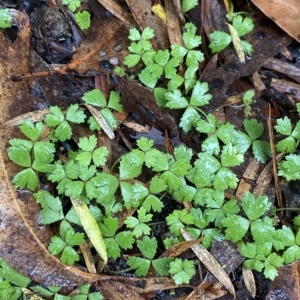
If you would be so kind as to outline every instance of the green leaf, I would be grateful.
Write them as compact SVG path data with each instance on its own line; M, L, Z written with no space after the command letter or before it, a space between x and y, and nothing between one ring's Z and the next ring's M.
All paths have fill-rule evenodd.
M208 137L208 138L204 140L201 146L203 152L206 152L211 155L218 155L220 151L220 146L219 141L216 135L217 134L214 134ZM199 123L198 121L197 125Z
M223 167L216 173L213 183L215 189L224 190L230 188L235 189L237 186L237 184L239 181L236 175L230 169Z
M152 148L154 144L154 140L150 140L144 137L141 137L138 141L137 139L137 144L139 148L143 151L148 151Z
M181 61L181 58L179 57L172 57L165 65L164 70L166 78L170 79L175 78L173 77L179 74L177 74L177 70L176 68L180 65Z
M248 230L250 223L248 220L240 216L236 215L229 215L221 221L221 222L225 228L226 226L225 234L225 238L229 240L231 240L235 243L241 240L245 235Z
M147 27L143 30L142 35L142 39L146 40L150 39L154 37L154 30L152 28L148 27Z
M235 132L234 125L230 124L231 123L225 123L227 124L223 124L217 129L216 133L219 139L225 144L227 144L232 143L230 144L235 144Z
M210 94L206 94L208 91L208 83L206 82L200 83L202 82L198 81L197 82L193 90L191 97L190 104L196 106L202 106L207 105L212 98L212 95Z
M109 153L108 149L104 146L100 147L93 151L92 156L93 163L98 167L100 166L104 166L107 160Z
M55 127L62 123L64 120L65 119L63 114L61 110L58 106L50 106L49 111L50 109L50 113L45 116L45 123L50 127Z
M130 68L136 66L140 60L141 59L140 55L136 54L130 54L126 56L125 55L124 61L124 65Z
M164 180L164 182L168 187L169 189L175 191L173 190L178 190L181 185L181 181L180 178L170 171L167 171L160 175L160 178Z
M182 12L185 13L192 9L198 5L198 0L183 0L181 6Z
M252 18L246 17L244 18L240 15L238 15L233 18L232 25L235 29L240 37L250 32L254 29L254 24Z
M175 260L173 259L175 258L160 258L152 261L153 268L154 268L157 273L161 276L169 276L170 263Z
M169 51L167 50L158 50L156 54L153 56L153 60L158 64L162 66L165 66L168 61L169 61L170 55Z
M141 39L141 36L139 32L136 28L131 28L129 31L130 33L128 38L133 41L137 41Z
M78 144L78 146L81 150L86 151L93 151L95 148L97 143L97 139L95 135L90 135L92 136L80 138Z
M300 156L295 154L290 154L285 157L285 160L281 161L278 165L279 170L278 175L280 176L284 176L288 181L291 180L295 180L300 179Z
M85 10L84 11L78 12L75 15L75 19L78 24L82 30L85 30L89 28L90 26L91 16L89 12Z
M155 177L152 177L150 185L150 192L154 194L157 194L162 192L166 190L167 189L167 185L166 185L164 180L157 176L153 176Z
M84 94L82 98L86 103L91 105L103 107L107 106L107 102L103 93L98 89L94 89Z
M295 262L295 261L300 259L300 246L295 244L287 248L284 252L282 256L284 259L285 264L289 264Z
M286 116L282 119L278 119L277 121L277 125L274 126L274 127L276 131L277 132L283 135L291 135L292 131L292 127L291 120Z
M144 152L141 151L137 149L134 150L122 156L122 158L120 162L120 179L123 180L130 179L139 176L141 173L142 166L144 162L145 156Z
M182 38L187 49L192 49L198 47L201 43L201 37L196 35L197 28L196 27L193 23L186 23L184 27L186 31L183 34Z
M133 237L133 233L129 231L122 231L115 235L115 240L121 247L122 248L126 250L128 249L132 249L133 247L134 242L135 244L135 240Z
M0 9L0 28L8 28L12 26L13 19L11 15L9 13L9 9L7 8L2 8L4 9Z
M251 56L254 50L252 45L246 41L241 40L242 47L244 51L244 53L245 51L247 55Z
M16 174L13 179L12 182L15 186L21 189L23 189L27 186L28 189L32 191L33 191L38 187L39 181L37 174L30 168L28 168Z
M264 219L263 220L259 219L256 220L251 222L251 233L255 242L258 243L262 244L268 242L272 242L273 244L273 238L275 231L272 220L268 217L264 217Z
M188 171L193 167L190 164L186 163L186 160L182 158L173 163L170 167L170 171L171 171L175 174L179 176L184 176L188 174Z
M55 136L59 141L63 142L67 140L71 139L72 133L71 127L70 126L67 121L62 121L59 126L55 129Z
M103 236L108 237L112 237L115 235L118 228L118 219L111 216L108 216L103 219L103 223L100 223L99 226L101 231L103 235Z
M197 122L197 131L201 133L212 134L215 132L216 128L216 119L214 115L210 114L209 113L206 120L202 120L202 119Z
M105 238L104 241L108 254L108 258L118 259L121 255L120 247L119 246L116 241L112 238Z
M264 273L265 277L270 279L272 280L276 279L275 278L278 274L278 272L276 268L281 267L283 264L284 259L281 257L274 253L271 254L271 255L266 258L265 264L265 268Z
M165 98L169 101L166 103L166 107L173 109L184 108L188 107L188 101L182 95L180 91L181 90L176 89L171 92L167 92L165 95Z
M156 149L151 149L145 153L145 164L148 168L152 168L153 171L158 172L164 171L168 169L169 167L168 162L168 158L166 154Z
M276 146L276 151L280 152L284 152L293 153L295 150L297 145L295 139L291 136L290 136L286 138L285 139L280 141L281 142L276 143L275 148Z
M170 231L177 236L181 235L180 228L185 227L184 223L185 224L193 224L193 215L190 213L185 209L182 210L174 210L171 214L166 217L167 224L170 228Z
M8 150L8 155L10 159L11 160L18 165L25 167L30 167L31 165L31 156L29 150L26 149L23 145L19 145L18 147L11 146Z
M167 102L166 97L165 99L165 95L167 91L167 90L163 88L157 87L158 88L154 88L153 92L157 103L160 107L165 107Z
M259 138L262 134L264 130L263 124L259 122L255 119L250 119L252 120L245 119L243 123L245 130L252 140L253 141Z
M142 205L142 206L148 213L151 210L155 212L161 212L161 211L164 206L161 200L157 198L157 197L153 195L149 195L144 201Z
M253 154L256 160L257 160L262 163L266 163L269 157L272 157L271 149L270 147L270 143L265 141L257 140L256 139L253 143L252 148Z
M183 129L184 132L188 132L192 127L196 127L197 122L200 120L200 117L198 112L193 107L189 106L185 111L182 116L180 120L179 126Z
M160 78L163 73L163 67L157 64L153 63L152 63L150 64L149 64L143 69L139 75L139 80L144 84L150 88L153 89L155 86L159 78Z
M256 220L257 219L265 213L271 206L271 202L269 201L267 196L259 196L256 200L254 196L254 195L249 192L247 192L243 197L241 201L242 201L242 205L243 209L250 221Z
M239 130L235 130L233 133L235 138L235 141L233 145L236 149L238 153L243 154L249 149L252 143L252 141L250 137L245 133Z
M66 246L63 251L60 258L61 262L70 266L72 266L77 260L78 262L80 258L76 251L70 246Z
M20 127L21 132L25 135L32 141L36 141L41 135L44 129L43 123L41 122L39 122L35 124L30 120L24 120L21 126Z
M73 13L77 10L76 9L80 7L81 3L81 1L79 0L62 0L62 3L67 6L68 6L68 7Z
M49 252L53 255L56 255L60 253L65 248L66 244L60 237L54 236L51 239L51 241L48 247Z
M130 256L128 260L127 261L127 265L133 269L137 270L135 272L136 276L146 276L150 267L150 262L149 260L137 257Z
M177 258L176 257L175 261L171 262L169 272L177 285L184 284L182 283L188 284L193 275L196 273L193 261L184 260Z
M238 245L238 249L241 255L247 258L255 258L256 254L256 245L252 243L246 243L246 244L243 242L238 242L237 245Z
M229 144L224 146L222 151L221 158L221 162L222 166L228 167L232 167L240 165L244 160L244 158L242 154L237 154L237 152L236 148L231 145L233 144Z
M137 245L142 254L147 258L151 260L155 256L157 249L157 242L155 237L151 238L148 237L148 236L144 236L142 240L138 240L137 243Z
M183 144L178 147L175 147L174 150L174 156L177 161L180 159L183 159L187 162L185 163L189 163L191 159L193 154L192 149L185 147Z
M98 195L97 200L98 203L103 203L107 202L112 199L118 187L119 183L118 179L114 176L110 174L106 173L97 173L97 175L91 179L91 181L94 185L97 190Z
M118 93L114 91L111 91L110 94L108 105L108 107L117 111L121 113L123 112L122 105L120 103L120 97Z
M54 198L50 193L44 190L41 190L34 194L34 198L35 198L37 203L41 204L42 208L39 213L40 222L43 224L50 224L58 221L64 218L61 201L60 201L59 197Z
M212 51L212 53L216 53L221 51L225 49L230 43L231 41L231 37L228 33L221 31L215 31L209 35L210 40L211 38L211 44L210 42L209 47Z

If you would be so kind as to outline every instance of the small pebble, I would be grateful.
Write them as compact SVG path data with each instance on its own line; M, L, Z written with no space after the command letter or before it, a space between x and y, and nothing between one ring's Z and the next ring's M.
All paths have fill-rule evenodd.
M113 65L118 65L119 63L118 58L117 57L113 57L109 59L109 62Z
M102 50L99 52L100 57L101 56L102 57L106 55L106 51Z
M113 48L113 49L115 52L119 52L123 49L121 44L116 44Z

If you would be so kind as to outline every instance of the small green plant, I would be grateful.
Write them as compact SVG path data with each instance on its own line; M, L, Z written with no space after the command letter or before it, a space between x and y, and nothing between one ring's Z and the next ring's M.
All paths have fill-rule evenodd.
M90 26L90 22L91 16L89 12L85 10L80 12L76 12L76 11L81 5L81 0L62 0L62 4L63 4L69 8L71 12L75 13L75 19L78 24L82 30L85 30L89 28Z
M242 99L245 106L244 111L245 116L250 116L251 114L251 106L250 106L253 100L254 94L255 96L255 91L253 90L249 90L243 95L243 99Z
M48 249L52 255L56 255L61 254L60 258L62 262L68 265L73 265L75 261L79 261L79 256L73 247L82 244L84 241L84 233L75 233L72 227L66 220L62 220L60 224L60 236L53 236L49 245Z
M170 264L170 269L169 271L171 275L172 273L172 277L177 285L183 284L185 283L189 283L189 282L193 275L195 275L195 268L193 262L188 260L184 260L177 258L172 262Z
M248 17L242 17L240 13L235 13L231 0L230 3L230 7L227 15L226 16L227 20L232 23L227 23L229 30L230 34L226 32L222 31L215 31L209 35L211 42L209 45L209 47L214 54L223 50L232 42L237 53L242 63L245 63L244 52L248 55L251 56L253 52L253 48L251 44L246 41L239 39L253 30L254 26L252 18Z
M0 28L10 28L12 25L13 19L9 12L9 9L7 8L2 8L4 9L0 9Z
M89 28L90 26L90 22L91 16L89 12L85 10L84 11L78 12L75 15L75 19L78 24L79 25L81 29L85 30Z

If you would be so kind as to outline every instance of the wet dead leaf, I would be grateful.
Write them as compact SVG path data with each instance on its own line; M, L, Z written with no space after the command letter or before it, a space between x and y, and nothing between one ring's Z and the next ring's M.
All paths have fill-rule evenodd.
M95 119L100 126L110 139L114 139L115 137L114 133L110 126L107 122L103 116L100 111L90 105L86 104L84 104Z
M122 124L129 128L130 128L137 132L142 133L149 133L149 128L147 127L134 122L123 122Z
M299 0L273 0L269 1L259 0L251 0L262 12L272 20L279 26L300 43L300 28L299 7Z
M209 271L224 285L233 296L235 299L235 290L232 283L230 279L219 262L215 259L213 255L212 255L200 244L196 244L198 245L191 246L192 249L196 255ZM181 232L184 238L188 241L193 240L193 237L186 231L182 228L181 227Z
M200 243L203 238L202 236L201 238L200 238L196 240L180 242L179 244L174 245L168 249L160 255L160 258L167 257L176 257L183 253L183 252L187 250L192 246L198 243Z
M253 298L256 296L256 285L252 270L246 269L243 266L242 268L242 272L245 285L247 289L250 293Z
M18 126L22 124L25 119L30 120L34 122L42 121L47 113L49 113L49 109L45 109L45 110L34 111L32 112L26 113L11 119L5 122L2 127L3 129L7 128L14 127Z

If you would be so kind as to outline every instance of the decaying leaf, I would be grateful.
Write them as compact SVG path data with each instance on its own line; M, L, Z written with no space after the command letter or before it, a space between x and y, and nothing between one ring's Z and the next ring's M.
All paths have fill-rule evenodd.
M270 1L258 0L251 0L263 13L275 22L284 30L300 43L300 28L299 7L299 0L274 0Z
M248 291L250 292L252 297L254 298L256 294L256 286L255 281L252 270L247 269L243 267L242 268L242 272L245 285Z
M191 246L192 249L196 255L200 260L213 275L226 287L233 296L235 299L235 290L233 285L230 279L220 264L201 244L196 244L198 245ZM181 232L184 238L188 241L193 240L193 237L186 231L182 228L181 227Z

